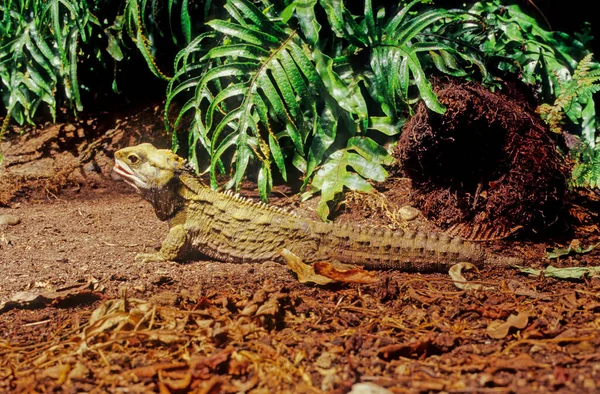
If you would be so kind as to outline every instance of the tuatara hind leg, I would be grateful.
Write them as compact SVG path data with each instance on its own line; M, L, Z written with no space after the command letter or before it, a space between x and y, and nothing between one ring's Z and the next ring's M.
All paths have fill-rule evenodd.
M183 226L184 225L176 225L170 229L162 244L159 252L155 253L140 253L135 256L135 262L138 263L160 262L176 260L180 256L181 252L185 245L187 240L187 233Z

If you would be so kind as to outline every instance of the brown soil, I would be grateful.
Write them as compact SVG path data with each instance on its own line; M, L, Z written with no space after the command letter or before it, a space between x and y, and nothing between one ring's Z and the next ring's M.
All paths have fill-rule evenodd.
M529 106L523 95L518 94L516 86L509 86L498 92L491 92L478 83L446 80L437 84L436 94L448 110L442 115L431 113L422 103L404 129L397 151L404 173L414 181L414 201L427 217L439 226L467 239L490 239L504 237L519 229L536 232L545 231L550 227L564 225L568 170L547 128Z
M81 186L94 187L104 185L113 165L112 153L118 148L141 142L152 141L163 146L169 143L168 137L163 134L162 113L162 105L156 105L135 110L123 115L108 113L102 113L93 118L68 124L62 123L50 124L37 128L15 129L0 146L3 153L6 158L0 168L0 206L7 206L10 202L27 199L51 201L56 198L55 193L67 187L77 188Z
M137 252L157 249L168 227L157 220L150 206L120 182L109 179L111 156L117 147L154 139L161 120L150 109L128 119L117 118L107 127L113 131L110 137L95 136L94 154L84 161L80 153L91 143L82 138L71 150L52 144L44 166L22 161L27 149L33 158L41 148L9 141L0 148L9 153L0 180L3 194L9 178L19 171L22 177L5 200L0 215L17 215L21 223L0 228L0 392L185 392L318 393L373 392L375 385L397 393L440 392L459 393L597 392L600 387L600 335L600 280L593 278L569 281L525 276L514 269L488 268L476 273L466 273L466 278L484 286L480 290L458 288L446 274L417 275L391 271L379 273L380 281L371 285L312 286L299 284L288 268L275 264L229 264L207 261L137 265L132 260ZM571 204L573 233L541 242L521 241L496 241L484 245L497 253L520 255L531 267L599 265L600 248L551 261L544 259L546 247L566 246L574 238L584 246L600 242L596 211ZM392 201L406 201L407 180L385 192L383 197L348 196L344 212L336 221L397 227L399 206ZM298 199L275 192L273 204L293 206L299 214L314 217L314 202L299 204ZM54 142L66 138L71 127L56 130L51 127L27 135L30 141L52 134ZM79 163L63 174L58 187L52 172L66 156ZM400 226L433 227L421 217Z

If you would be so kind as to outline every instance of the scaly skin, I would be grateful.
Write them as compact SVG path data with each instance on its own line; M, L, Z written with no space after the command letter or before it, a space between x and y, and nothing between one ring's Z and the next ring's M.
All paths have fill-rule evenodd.
M363 266L369 269L396 269L411 272L445 272L452 265L458 262L469 262L480 268L486 262L505 264L512 263L512 259L488 255L477 246L444 235L417 233L399 230L393 232L374 229L361 229L309 220L276 208L225 193L216 192L203 184L186 165L184 160L168 150L160 150L148 143L120 150L115 153L115 172L152 204L159 219L168 221L170 229L158 253L137 255L136 261L154 261L183 260L195 251L212 259L228 262L259 262L272 261L285 262L290 255L308 263L319 261L334 261Z

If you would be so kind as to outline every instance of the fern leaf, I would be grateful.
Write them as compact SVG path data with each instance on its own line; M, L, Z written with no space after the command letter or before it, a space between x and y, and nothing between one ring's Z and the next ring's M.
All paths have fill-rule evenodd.
M322 190L321 214L325 218L327 203L345 188L369 188L367 179L383 180L389 156L381 146L364 139L369 130L378 130L386 136L396 135L410 105L422 99L429 108L440 113L444 111L427 79L425 69L432 64L451 75L466 75L462 64L483 66L481 62L444 41L435 41L442 35L439 26L448 21L469 20L467 15L438 10L410 13L420 0L412 1L387 19L385 15L387 7L375 11L371 0L364 1L363 15L353 15L342 0L305 0L290 3L280 18L271 17L272 8L262 8L249 0L226 0L224 8L228 15L227 19L214 19L206 23L211 31L201 39L194 40L176 57L174 78L168 84L166 111L175 99L185 102L174 122L173 142L178 141L179 130L187 129L191 161L202 151L210 157L211 186L216 186L217 174L229 171L230 181L227 186L237 188L249 168L257 171L261 199L267 197L275 170L285 179L288 173L286 166L290 163L305 174L305 186L312 181L312 192ZM330 23L327 27L336 33L325 40L320 37L321 23ZM357 55L369 59L365 67L355 68ZM285 22L295 17L297 23L292 28ZM325 178L342 174L340 182ZM326 19L316 17L324 14Z
M259 60L270 54L267 50L260 46L248 44L232 44L234 45L221 46L211 49L204 58L206 59L229 58L235 59L240 58L244 58L250 60Z
M238 188L250 160L258 160L261 164L261 188L269 188L272 183L270 166L272 162L284 179L287 175L285 166L286 150L281 147L290 141L298 157L306 156L305 146L311 125L316 117L316 109L313 92L325 91L325 85L313 63L300 48L302 41L298 35L267 17L251 3L245 0L229 0L226 8L233 18L229 21L213 20L207 24L216 31L227 36L227 43L210 50L200 59L177 56L175 75L168 88L167 108L175 97L183 95L190 89L194 89L195 95L180 112L175 123L178 125L184 110L193 113L192 131L199 137L191 140L193 149L202 148L207 150L211 158L210 169L212 186L216 185L216 173L224 168L221 163L226 150L236 148L231 163L233 174L231 186ZM187 47L185 53L194 54L197 48ZM268 194L266 189L261 189L261 197ZM205 45L199 40L192 45ZM190 59L199 63L186 64Z
M232 5L243 15L251 21L259 29L270 35L282 37L287 36L283 28L278 25L273 23L266 15L248 1L244 0L231 0Z
M562 132L565 115L575 123L580 123L582 130L582 134L586 143L593 147L595 146L595 134L596 130L595 117L595 107L592 95L600 90L600 69L591 69L600 66L592 60L593 56L590 52L579 62L571 78L560 82L560 92L552 105L546 103L539 106L536 111L548 125L550 130L556 133Z
M207 25L220 32L229 36L238 38L243 41L254 45L276 44L280 41L276 37L266 33L257 28L241 26L241 25L217 19L207 22Z
M346 189L366 192L370 192L373 188L364 178L371 179L378 181L382 181L387 177L387 173L382 164L391 164L392 158L381 146L375 151L370 149L375 142L367 138L354 138L349 140L347 148L334 152L323 166L317 172L311 185L312 189L321 191L321 198L317 207L317 213L322 220L327 220L330 212L328 204ZM351 167L355 172L348 171Z
M575 187L581 187L596 188L600 187L600 149L594 149L588 146L575 152L575 164L572 171L571 180L571 185Z
M346 39L352 44L358 47L364 47L368 45L369 37L361 26L357 23L353 17L345 7L343 0L322 0L321 3L325 11L333 31L338 37Z

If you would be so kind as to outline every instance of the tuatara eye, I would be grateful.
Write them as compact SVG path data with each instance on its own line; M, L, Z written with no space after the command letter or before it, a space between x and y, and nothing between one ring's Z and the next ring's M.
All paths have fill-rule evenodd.
M140 160L138 156L133 154L131 154L127 157L128 160L131 164L135 164L139 162L139 160Z

